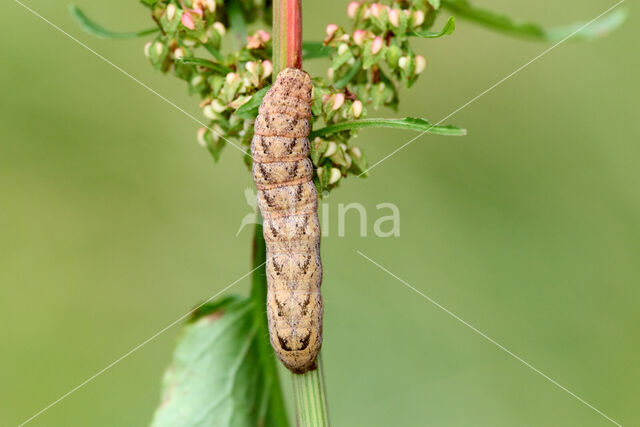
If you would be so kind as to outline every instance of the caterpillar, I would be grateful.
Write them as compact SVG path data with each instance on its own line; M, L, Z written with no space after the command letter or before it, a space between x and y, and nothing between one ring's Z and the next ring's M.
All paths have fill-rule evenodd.
M278 74L275 81L264 97L254 124L254 134L251 145L251 152L253 160L252 173L258 192L258 203L263 219L263 230L267 251L266 271L268 284L267 299L267 312L270 340L277 356L288 369L296 373L302 373L316 368L316 359L322 343L322 326L323 304L320 291L322 276L322 268L320 256L320 230L317 212L318 198L317 191L313 182L313 165L309 157L309 140L312 94L312 83L309 75L304 71L287 67Z

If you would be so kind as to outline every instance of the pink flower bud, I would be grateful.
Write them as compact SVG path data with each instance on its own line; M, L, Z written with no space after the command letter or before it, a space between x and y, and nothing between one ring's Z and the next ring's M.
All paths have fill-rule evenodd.
M268 60L264 60L262 63L263 71L263 78L265 78L272 74L273 67L272 63Z
M248 72L254 75L257 68L257 63L250 61L249 61L245 63L245 67Z
M264 46L261 40L258 36L247 36L247 48L250 49L257 49Z
M202 9L200 8L196 8L194 9L189 9L190 12L193 12L197 14L202 17L204 14Z
M323 103L326 103L330 97L330 95L328 94L323 94L322 99Z
M357 2L355 1L351 1L353 2L350 2L347 8L347 12L348 16L352 19L356 19L355 18L361 5Z
M379 18L383 7L381 4L375 3L371 5L370 8L371 15L375 17L375 18Z
M345 95L342 93L337 93L336 95L335 93L334 101L333 105L332 110L338 110L344 103L345 99Z
M363 44L365 39L368 33L364 30L360 29L355 31L353 35L353 39L356 44L360 46Z
M231 85L236 82L237 79L239 78L237 74L232 72L231 72L226 75L226 81L228 85Z
M265 43L269 41L271 38L270 34L267 32L263 30L258 30L256 33L261 40Z
M182 25L191 30L195 30L195 24L193 18L190 13L186 12L181 16L181 21Z
M400 16L398 10L394 9L391 9L388 13L389 20L393 27L399 27L399 20Z
M383 39L379 36L377 36L374 40L371 47L371 54L373 55L377 55L375 54L379 53L383 46Z
M411 24L414 26L419 26L423 24L425 19L425 16L423 11L417 10L418 11L414 11L411 17Z
M326 33L328 38L332 38L334 34L335 34L339 27L335 24L328 24L326 28Z

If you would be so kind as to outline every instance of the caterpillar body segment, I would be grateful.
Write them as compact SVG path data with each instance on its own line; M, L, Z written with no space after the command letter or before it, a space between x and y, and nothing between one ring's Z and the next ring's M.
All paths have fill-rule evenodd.
M315 368L322 341L322 323L323 305L320 290L322 271L320 255L320 230L317 212L317 192L313 181L313 165L309 157L309 142L307 138L310 130L312 83L308 73L297 69L288 68L281 71L264 98L254 125L255 130L251 148L253 160L253 178L258 190L258 204L263 217L263 229L267 252L266 270L268 283L267 312L271 343L278 357L287 368L296 373L302 373Z

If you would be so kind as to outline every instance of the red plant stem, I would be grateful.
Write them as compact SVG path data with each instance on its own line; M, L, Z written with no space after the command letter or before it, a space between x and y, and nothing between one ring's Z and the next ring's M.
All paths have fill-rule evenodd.
M295 68L301 68L302 64L302 31L301 0L274 0L274 4L273 8L274 14L273 20L274 24L273 39L273 64L274 76L283 69L288 67Z
M287 52L286 61L287 67L300 69L302 66L302 25L301 4L301 0L286 0L287 8Z

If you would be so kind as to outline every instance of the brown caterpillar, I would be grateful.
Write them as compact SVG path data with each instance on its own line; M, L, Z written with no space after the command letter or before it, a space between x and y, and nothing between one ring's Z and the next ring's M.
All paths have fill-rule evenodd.
M281 71L264 98L255 122L255 133L251 146L253 161L253 178L258 190L258 202L263 218L263 230L267 251L266 273L268 282L267 313L271 343L278 357L287 368L296 373L303 373L316 367L315 361L321 347L323 305L320 290L322 271L320 255L320 230L317 212L317 192L313 181L313 165L309 157L309 120L311 116L312 84L310 77L306 72L291 67Z

